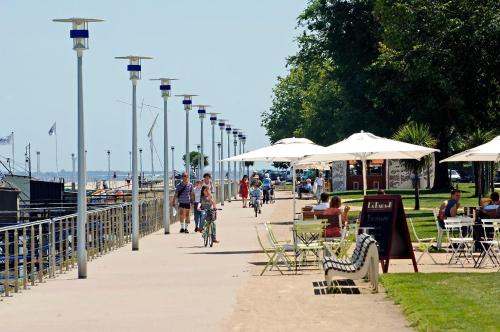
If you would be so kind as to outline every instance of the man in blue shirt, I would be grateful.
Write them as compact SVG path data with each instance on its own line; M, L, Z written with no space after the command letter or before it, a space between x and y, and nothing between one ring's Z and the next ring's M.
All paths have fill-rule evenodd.
M449 200L443 202L440 207L438 217L438 221L439 225L443 230L445 227L444 220L449 217L456 217L458 212L458 208L460 207L460 203L461 191L454 188L450 193L451 197Z
M270 177L268 173L266 173L262 182L263 198L263 202L267 204L270 200L270 192L272 184L271 181Z

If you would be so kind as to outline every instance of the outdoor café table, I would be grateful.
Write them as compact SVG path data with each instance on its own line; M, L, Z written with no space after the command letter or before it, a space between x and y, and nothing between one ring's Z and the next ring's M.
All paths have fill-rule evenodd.
M303 221L295 222L292 227L295 250L295 260L296 272L297 270L297 258L304 252L308 251L312 251L316 256L319 260L319 256L318 252L321 248L318 244L318 242L321 238L324 227L328 220L312 220L310 221Z

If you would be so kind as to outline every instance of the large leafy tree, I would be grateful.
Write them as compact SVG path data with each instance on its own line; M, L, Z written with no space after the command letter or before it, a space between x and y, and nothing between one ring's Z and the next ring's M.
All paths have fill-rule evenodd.
M428 125L430 132L437 140L437 148L441 150L436 159L435 188L448 188L447 164L439 164L438 161L456 151L457 142L478 127L487 130L500 127L500 56L500 2L492 0L350 0L311 0L299 19L299 24L305 31L298 39L299 51L288 59L289 75L278 79L271 109L263 114L263 124L272 141L291 136L305 136L320 144L328 145L362 129L383 136L391 136L401 125L411 121Z
M191 171L196 172L199 168L201 166L199 162L199 156L202 154L196 151L191 151L190 154L190 165ZM205 155L202 157L204 166L208 166L209 164L208 160L208 156ZM183 162L184 160L184 166L186 163L186 156L185 153L182 157Z

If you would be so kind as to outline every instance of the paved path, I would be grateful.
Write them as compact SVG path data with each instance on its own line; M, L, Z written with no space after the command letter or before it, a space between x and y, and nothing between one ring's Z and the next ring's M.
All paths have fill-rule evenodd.
M76 280L76 270L64 274L0 302L0 331L10 332L21 331L62 331L66 332L125 331L216 331L219 323L231 314L236 298L236 292L248 278L249 262L257 248L252 226L254 220L249 209L244 210L249 217L242 216L241 202L227 203L218 220L218 233L221 243L211 248L203 248L200 233L178 234L178 223L172 226L173 233L166 237L159 232L141 239L139 252L132 252L129 245L90 262L88 266L88 280Z
M323 274L315 272L283 276L274 275L258 277L265 257L259 252L253 225L260 221L283 221L291 218L291 200L278 200L275 204L265 207L261 216L254 218L252 209L242 209L239 202L227 203L218 221L218 233L221 243L212 248L203 248L199 233L178 234L178 224L173 225L171 235L165 236L159 232L141 239L139 252L132 252L129 245L90 262L88 266L89 279L76 280L76 269L0 302L0 331L62 331L66 332L123 331L280 331L314 327L316 331L336 329L344 331L407 330L406 323L398 308L380 294L314 296L313 282L323 281ZM281 232L287 233L289 226L283 226Z

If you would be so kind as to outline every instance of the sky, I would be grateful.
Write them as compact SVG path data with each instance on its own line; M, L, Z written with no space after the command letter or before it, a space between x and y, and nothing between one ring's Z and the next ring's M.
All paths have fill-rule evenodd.
M200 96L193 98L193 104L211 104L209 111L217 112L233 126L242 129L247 135L247 151L268 145L269 141L261 124L261 113L271 107L272 91L278 76L286 74L286 57L296 53L297 17L306 6L306 0L238 1L233 0L133 1L123 0L45 1L1 0L0 5L0 62L3 68L0 83L0 138L14 132L16 168L20 170L24 165L25 146L31 142L32 170L36 167L36 151L40 151L40 167L42 172L56 170L56 138L47 134L53 123L57 122L58 163L59 169L71 170L71 153L77 153L77 114L76 55L69 37L70 24L51 22L55 18L82 17L101 18L106 22L89 24L89 49L83 53L83 83L87 161L87 170L107 170L107 150L111 150L111 169L128 171L130 162L132 115L131 107L123 102L131 102L131 86L125 60L115 60L114 56L135 55L151 56L155 59L143 61L142 78L137 87L137 99L140 107L141 102L159 107L163 106L158 83L148 79L160 77L180 78L172 84L172 94L192 93ZM147 134L155 116L159 112L158 124L153 131L155 146L161 157L163 149L163 110L143 107L138 113L139 147L143 148L144 169L149 171L151 162ZM181 158L185 150L185 116L181 98L173 97L169 99L169 144L175 146L174 165L177 170L183 168ZM190 115L190 150L195 150L200 140L200 121L194 109ZM211 161L211 129L207 118L205 122L205 151ZM0 144L0 161L12 155L10 146ZM161 169L159 159L155 156L155 170Z

